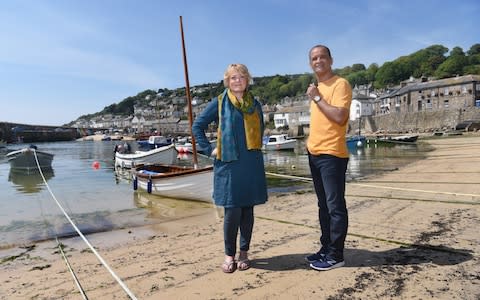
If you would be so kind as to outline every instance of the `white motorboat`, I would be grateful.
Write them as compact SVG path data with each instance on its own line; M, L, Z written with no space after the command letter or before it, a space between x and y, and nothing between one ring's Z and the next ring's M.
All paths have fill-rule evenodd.
M140 140L136 142L139 146L141 150L150 150L172 144L172 140L173 139L162 136L149 136L148 140Z
M291 139L286 135L288 134L280 134L278 135L271 135L267 137L264 139L262 149L265 150L294 150L296 146L296 141L295 139Z
M402 135L400 136L393 136L390 138L392 141L408 143L415 143L417 140L419 136L417 135Z
M407 144L415 144L419 136L417 135L402 135L400 136L387 136L379 138L376 138L374 141L378 143L388 143Z
M13 151L6 154L9 162L12 169L28 171L38 170L38 166L42 169L51 169L54 155L46 152L38 151L36 146L32 146L18 150ZM36 163L38 158L38 164ZM35 155L37 158L36 160Z
M156 163L163 164L171 164L175 163L177 156L177 151L174 144L169 145L157 148L147 151L137 151L134 153L125 153L115 152L115 166L126 168L132 168L137 165L144 164L152 164Z
M153 194L169 198L208 202L212 203L213 187L213 166L209 166L195 169L191 167L184 167L180 166L155 164L151 165L137 166L133 172L133 183L134 189L139 188Z

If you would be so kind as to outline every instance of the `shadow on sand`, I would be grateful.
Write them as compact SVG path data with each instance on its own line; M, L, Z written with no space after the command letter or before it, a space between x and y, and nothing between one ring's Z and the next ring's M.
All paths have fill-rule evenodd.
M377 252L363 249L345 249L345 267L364 267L387 266L404 266L411 265L432 264L441 266L448 265L455 265L472 259L473 257L470 250L430 246L426 247L423 246L419 247L400 247L384 251ZM277 256L266 258L260 258L252 259L252 268L276 271L280 271L300 269L309 269L309 265L306 261L304 257L312 253L303 253L299 254L290 254Z

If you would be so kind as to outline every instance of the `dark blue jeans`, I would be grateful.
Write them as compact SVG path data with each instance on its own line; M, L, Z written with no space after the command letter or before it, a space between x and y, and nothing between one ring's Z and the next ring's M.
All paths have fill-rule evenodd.
M325 254L330 259L343 260L344 245L347 233L348 223L348 216L345 198L345 186L348 158L339 158L328 154L316 155L309 154L309 163L311 172L318 201L318 213L321 232L320 242L322 246L320 251Z
M248 251L250 244L253 228L254 220L253 205L252 207L230 208L224 208L224 232L225 254L228 256L235 256L236 250L237 239L238 229L240 229L240 251Z

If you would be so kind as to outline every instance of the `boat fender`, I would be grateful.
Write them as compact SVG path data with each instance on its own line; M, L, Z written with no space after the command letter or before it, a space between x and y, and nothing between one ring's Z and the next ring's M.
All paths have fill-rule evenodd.
M138 189L138 180L136 176L133 176L133 189L136 190Z
M147 184L147 192L150 193L152 192L152 182L151 178L149 178Z

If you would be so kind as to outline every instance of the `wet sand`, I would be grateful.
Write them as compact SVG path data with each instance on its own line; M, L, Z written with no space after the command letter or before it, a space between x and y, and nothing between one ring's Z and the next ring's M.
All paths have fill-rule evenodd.
M249 270L225 274L220 271L223 255L222 212L213 208L209 213L187 217L158 225L124 229L111 232L91 235L87 237L107 263L138 299L426 299L480 299L480 133L467 136L433 139L426 141L436 149L427 154L427 158L383 175L347 184L347 197L350 219L349 233L346 242L346 267L324 272L310 270L303 256L318 250L319 233L315 195L311 191L281 195L270 198L268 204L256 207L256 218L250 254L253 265ZM80 294L64 261L58 253L55 241L41 243L0 251L0 299L81 299ZM61 240L70 264L89 299L128 299L127 295L113 277L79 238Z

